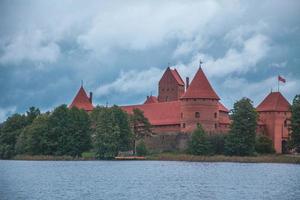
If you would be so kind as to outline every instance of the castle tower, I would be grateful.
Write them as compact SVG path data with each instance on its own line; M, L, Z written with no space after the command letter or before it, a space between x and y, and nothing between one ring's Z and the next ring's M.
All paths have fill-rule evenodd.
M276 153L284 153L286 148L288 137L288 132L289 134L288 128L289 120L291 116L290 108L290 104L284 97L280 92L271 92L256 108L259 114L259 122L265 125L265 134L272 139L273 143Z
M201 124L205 131L209 133L217 132L219 124L218 125L219 119L219 105L218 103L220 99L213 89L205 75L203 71L200 67L194 77L185 94L181 98L181 132L192 132L197 126L197 124Z
M183 94L185 90L184 82L183 81L176 69L170 69L170 67L168 67L164 73L162 77L159 82L159 86L158 91L159 95L158 96L158 100L159 102L174 101L179 100L179 99Z
M69 108L76 107L79 109L82 109L88 112L92 111L93 110L92 99L92 94L90 91L90 96L88 97L82 85L79 90L69 107Z

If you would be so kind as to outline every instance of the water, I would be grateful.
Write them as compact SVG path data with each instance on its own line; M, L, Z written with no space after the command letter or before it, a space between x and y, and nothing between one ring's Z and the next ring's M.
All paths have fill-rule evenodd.
M0 200L13 199L39 200L42 199L64 199L68 200L75 199L107 199L111 200L118 199L135 199L140 200L157 199L186 199L190 200L197 199L273 199L300 199L300 165L284 164L250 164L228 163L207 163L185 162L163 161L6 161L0 160Z

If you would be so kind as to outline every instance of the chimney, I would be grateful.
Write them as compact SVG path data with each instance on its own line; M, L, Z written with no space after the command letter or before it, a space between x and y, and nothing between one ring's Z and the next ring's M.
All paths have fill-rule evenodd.
M186 77L186 91L188 89L189 85L189 77Z
M90 92L89 99L90 103L92 103L93 94L94 93Z

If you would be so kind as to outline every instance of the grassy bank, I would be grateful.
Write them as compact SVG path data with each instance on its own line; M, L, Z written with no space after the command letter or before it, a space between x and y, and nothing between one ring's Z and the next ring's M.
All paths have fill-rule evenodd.
M187 154L165 153L159 153L161 154L156 154L150 155L145 158L148 160L161 160L176 161L180 161L201 162L229 162L250 163L287 163L300 164L300 155L269 155L247 156L246 157L234 156L215 155L213 156L196 156Z
M300 164L300 155L268 155L248 156L244 157L236 156L226 156L222 155L206 156L196 156L187 154L177 153L160 153L158 154L154 154L146 156L144 160L178 161L201 162L227 162L250 163L285 163ZM37 160L41 161L46 160L51 160L55 161L62 160L66 161L75 160L81 161L88 160L96 160L96 159L93 153L88 153L83 155L82 157L60 156L52 156L38 155L34 156L26 155L18 155L13 158L13 160Z

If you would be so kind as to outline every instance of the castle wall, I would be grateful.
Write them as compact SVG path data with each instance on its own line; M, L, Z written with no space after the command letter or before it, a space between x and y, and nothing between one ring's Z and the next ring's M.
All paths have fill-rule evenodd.
M152 127L152 131L155 133L159 134L164 133L169 133L180 132L180 124L176 124L172 125L156 125Z
M180 133L161 133L159 134L154 134L151 136L146 137L144 140L147 147L150 151L157 152L172 151L176 150L178 151L182 151L186 150L188 141L190 136L186 134Z

